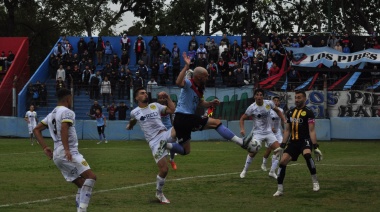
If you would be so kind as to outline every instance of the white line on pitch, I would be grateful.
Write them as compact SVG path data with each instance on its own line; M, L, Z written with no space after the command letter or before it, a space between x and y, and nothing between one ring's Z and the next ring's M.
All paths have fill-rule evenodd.
M16 203L0 205L0 208L7 207L25 205L36 203L46 202L54 200L59 200L69 198L73 198L76 196L74 195L66 195L68 196L63 196L59 197L44 199L31 201ZM208 175L196 176L173 179L166 180L167 182L188 180L191 179L205 178L212 177L218 177L232 175L237 175L241 173L239 172L234 172L232 173L225 173L212 175ZM99 193L103 193L113 191L123 190L141 187L145 187L144 186L156 184L156 182L149 182L151 183L146 183L129 186L117 188L102 190L98 190L93 192L94 194ZM254 170L252 171L247 171L250 172L261 172L261 170ZM288 166L294 166L300 164L292 164Z

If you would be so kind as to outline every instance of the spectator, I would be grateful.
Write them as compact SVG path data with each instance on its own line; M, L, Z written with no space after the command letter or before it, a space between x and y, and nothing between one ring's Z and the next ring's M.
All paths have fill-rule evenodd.
M126 88L126 79L127 73L125 69L124 71L123 67L120 71L118 78L118 99L124 99Z
M104 49L105 59L105 63L107 64L111 62L111 59L113 56L112 57L113 53L113 48L110 42L108 41L106 41Z
M111 84L111 94L113 101L115 101L116 95L115 96L116 92L116 87L119 80L119 73L118 75L117 70L113 69L112 70L109 76L108 77L109 80Z
M325 40L323 39L321 39L319 44L316 45L316 47L325 47L326 45Z
M371 48L376 49L380 49L380 45L378 41L376 40L374 43L373 47Z
M222 53L221 52L221 57L222 57L224 61L229 62L231 60L231 56L230 53L226 47Z
M101 74L102 78L104 78L106 76L110 76L110 75L112 71L113 70L111 66L112 66L111 62L110 64L106 64L104 68L102 69Z
M219 72L222 78L223 83L224 85L226 81L226 77L228 76L228 63L225 61L224 61L222 57L219 57L219 59L217 63L218 72Z
M129 108L123 101L121 102L120 102L117 108L118 116L118 120L126 120L127 111Z
M168 69L167 63L164 63L162 59L163 58L159 58L159 62L158 64L159 68L158 70L159 80L160 78L159 83L159 85L163 85L162 86L166 85L166 77L168 72L167 68ZM136 86L135 88L137 88Z
M228 38L227 35L227 34L223 34L221 41L222 42L225 44L227 49L231 48L230 47L230 43Z
M251 79L250 73L250 69L251 59L249 57L247 52L244 52L243 56L241 60L241 65L243 68L243 72L245 76L246 81Z
M68 40L65 40L65 42L63 46L65 51L63 54L63 56L66 56L66 54L72 53L74 49L73 47Z
M57 81L60 77L62 81L65 82L66 76L66 74L65 69L64 69L62 64L60 64L56 74L56 79Z
M235 87L236 85L236 78L233 72L233 70L228 70L227 76L225 80L225 83L227 87Z
M291 47L296 48L300 48L300 44L298 43L297 38L293 38L293 43L291 43Z
M144 79L140 76L139 72L136 72L135 78L133 80L133 88L135 89L141 87L145 86L144 85Z
M33 101L34 89L33 84L31 83L29 83L27 89L27 93L26 108L29 108L29 105L35 105L37 104Z
M212 45L208 55L209 55L208 59L209 61L212 60L217 61L219 57L219 53L218 48L216 45Z
M100 93L102 95L103 99L103 107L109 106L110 104L110 96L112 95L111 82L109 81L107 76L105 76L103 81L101 82ZM106 102L107 100L107 104L106 106Z
M219 47L218 46L219 50L219 57L223 55L222 54L225 50L226 52L226 48L228 51L228 46L224 43L226 42L221 41Z
M2 70L5 70L5 63L7 58L5 53L6 52L2 51L0 57L0 65L2 68Z
M12 51L9 51L8 54L7 59L5 61L5 71L7 71L13 62L13 61L15 57L15 56Z
M266 74L262 73L262 67L259 62L257 58L255 58L254 57L253 62L251 65L251 78L252 76L251 80L250 78L251 82L258 82L259 78L264 76Z
M67 67L65 71L66 77L66 86L67 84L66 88L70 90L71 89L72 77L72 70L70 65L68 66Z
M163 61L164 62L168 64L170 64L170 55L167 53L171 53L165 50L163 50L160 55L160 57Z
M372 85L377 83L380 79L380 71L378 69L377 65L374 65L373 67L373 71L371 72L372 84Z
M91 120L92 119L95 120L95 117L92 117L93 116L96 114L96 110L100 110L98 111L102 112L102 108L101 107L98 103L99 102L95 100L93 103L93 105L91 106L89 114L91 115Z
M243 55L243 53L241 52L239 47L236 47L234 52L231 54L233 58L234 58L237 63L240 63L242 59Z
M123 34L123 36L120 41L121 45L121 50L123 51L127 51L125 52L129 53L130 47L131 46L131 42L130 40L127 36L127 34Z
M197 66L201 66L205 68L207 64L207 51L205 47L204 49L204 45L201 43L200 45L199 43L199 48L198 48L196 53L197 57Z
M148 95L149 101L150 102L152 102L152 93L151 95L152 91L152 88L158 85L156 81L155 82L155 78L152 77L150 81L148 81L147 86L147 90L146 90Z
M147 65L145 65L143 60L139 60L141 61L138 61L139 67L138 65L137 71L144 80L145 81L149 80L148 79L148 72L149 70Z
M268 76L270 77L278 74L280 70L276 63L273 63L272 67L269 69L269 75Z
M266 56L266 54L262 47L261 46L259 47L258 48L255 52L255 57L260 60L263 60Z
M65 52L65 50L61 43L57 43L57 45L58 46L54 47L53 52L55 56L61 57Z
M107 107L108 117L109 115L109 120L116 120L117 105L116 107L115 102L111 102L113 103L111 105Z
M236 84L237 87L240 87L245 85L244 78L244 73L240 67L239 67L233 72L235 72Z
M146 46L145 42L142 37L141 35L138 35L137 39L134 44L134 51L136 55L136 67L138 64L138 62L141 58L143 51L146 50Z
M211 45L211 41L210 37L207 37L205 43L204 44L207 51L208 52L210 52L212 47Z
M350 44L345 43L343 48L342 51L344 53L350 53L351 51L349 45Z
M125 70L129 69L128 68L128 67L130 60L129 53L128 55L127 51L123 51L121 57L121 62L120 60L121 66L121 68Z
M96 45L97 45L94 40L93 37L90 37L90 41L87 44L87 48L89 59L90 57L93 61L95 59ZM82 56L80 56L80 61L82 58Z
M148 44L150 48L150 60L151 58L150 64L154 64L153 63L158 61L158 58L160 50L160 41L159 41L157 36L153 36L152 40L150 40Z
M147 53L147 50L144 50L142 54L140 59L144 62L144 64L148 66L149 67L150 67L150 63L151 65L150 61L150 57Z
M103 65L103 53L105 49L105 45L103 40L101 36L99 36L97 41L96 50L97 61L97 65Z
M343 37L342 37L340 41L342 44L342 46L346 46L344 45L347 44L347 47L351 50L348 52L352 52L353 50L354 44L350 37L348 33L345 33Z
M248 45L249 46L245 48L245 53L246 51L248 56L251 60L252 62L255 52L254 46L253 48L251 41L250 43L249 41Z
M231 55L233 55L236 51L237 47L238 48L240 49L241 48L238 44L237 40L234 40L232 45L230 46L229 50ZM236 61L236 58L235 59Z
M65 84L61 77L59 77L56 82L56 93L61 89L66 88Z
M196 50L198 49L198 42L196 40L195 35L192 35L192 37L190 41L189 40L188 48L189 52L191 50ZM192 46L192 49L191 48Z
M127 95L127 99L130 99L131 97L131 89L133 89L133 78L131 73L127 68L126 73L127 71L127 76L125 77L126 81L125 79L126 89Z
M80 95L80 91L82 83L82 74L80 70L79 69L78 65L75 65L73 70L72 72L73 84L74 96L76 93L78 97Z
M99 87L101 83L102 79L100 75L100 71L97 71L96 74L92 74L90 78L90 83L89 81L90 87L90 99L95 100L97 100L99 97Z
M154 77L152 78L158 79L159 73L158 75L159 69L159 62L157 61L158 62L154 62L152 65L151 70L152 68L151 73L151 77Z
M39 89L40 103L39 105L42 106L46 106L47 104L47 89L45 84L43 83L42 83Z
M217 66L212 59L208 65L207 65L206 69L208 73L207 87L215 87L216 76L217 76L218 71Z
M339 43L339 40L334 33L333 33L329 35L327 42L327 46L329 46L331 48L335 48L337 43Z
M90 94L89 93L89 87L91 86L89 86L91 75L92 75L91 70L90 70L88 65L86 65L84 70L82 72L82 86L85 90L86 91L86 95Z
M269 76L269 71L272 66L273 66L273 62L271 57L269 57L266 63L265 67L266 75Z
M336 50L340 52L344 51L342 49L342 45L341 47L340 42L337 42L334 48Z
M295 69L292 65L290 68L289 66L288 76L289 84L290 88L291 86L295 86L295 87L299 85L297 84L301 82L301 77L300 73L296 70Z
M343 76L343 74L340 70L340 68L337 63L337 61L333 61L333 65L329 68L333 70L329 72L328 73L328 78L332 80L332 81L336 81L337 80Z
M83 36L82 38L81 36L80 39L77 44L78 53L80 57L81 57L84 52L84 51L88 49L87 44L84 40Z
M311 41L309 40L307 40L305 46L306 47L313 47Z
M169 49L165 47L167 46L163 43L161 46L161 48L159 52L159 56L160 58L163 53L161 52L165 51L169 56L169 59L171 57L171 53Z
M180 57L178 56L176 56L172 58L172 84L174 85L178 76L180 72ZM177 55L172 53L172 56ZM179 52L179 47L178 50Z

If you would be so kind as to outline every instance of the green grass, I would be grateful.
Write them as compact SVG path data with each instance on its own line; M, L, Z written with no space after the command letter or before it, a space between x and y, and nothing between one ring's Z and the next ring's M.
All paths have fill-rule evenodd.
M246 152L232 142L193 142L191 155L175 157L179 169L175 171L170 169L163 192L172 203L168 205L159 204L155 198L155 181L158 170L146 142L111 142L107 144L96 145L96 141L80 141L80 151L85 157L98 178L88 211L104 212L125 211L314 211L378 211L380 206L380 153L380 142L350 142L334 141L321 143L321 149L324 154L324 160L316 164L321 188L320 192L313 192L310 175L302 157L288 167L284 184L285 194L278 198L271 197L277 188L276 181L268 177L266 173L260 170L263 151L261 151L253 162L245 179L240 179L239 175L245 162ZM28 139L1 139L0 140L0 211L75 211L75 197L76 189L74 185L66 182L52 161L48 160L39 146L30 146Z

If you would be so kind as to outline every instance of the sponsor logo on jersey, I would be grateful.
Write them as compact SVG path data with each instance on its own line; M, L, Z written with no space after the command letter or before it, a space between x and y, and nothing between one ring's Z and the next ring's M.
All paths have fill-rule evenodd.
M270 109L270 105L266 105L266 109L269 110Z
M290 120L291 122L296 123L303 123L303 119L301 118L295 118L291 117Z
M150 107L151 110L155 110L156 108L157 107L153 104L151 104Z
M302 111L304 112L301 112L301 116L305 116L306 115L306 111Z
M88 163L84 160L80 163L84 166L88 166Z

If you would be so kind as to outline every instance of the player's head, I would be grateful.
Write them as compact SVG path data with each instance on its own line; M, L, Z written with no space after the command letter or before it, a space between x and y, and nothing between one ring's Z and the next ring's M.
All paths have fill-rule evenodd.
M157 102L163 105L167 105L167 100L165 95L158 95Z
M95 113L96 111L96 114L101 114L101 113L100 109L96 109Z
M31 110L29 111L34 111L34 105L30 105L29 109Z
M142 102L140 103L148 103L149 101L149 99L146 91L145 88L141 87L140 87L136 89L135 89L134 94L134 98L138 103Z
M303 91L295 91L295 104L297 108L301 108L305 106L306 100L306 93Z
M277 108L280 104L280 98L278 96L274 96L272 99L272 100L276 106Z
M193 72L193 77L198 86L205 86L206 83L208 78L208 73L206 69L202 67L196 67Z
M59 104L67 107L70 108L72 107L72 104L71 91L67 89L63 88L63 89L58 90L57 94L58 102Z
M263 104L264 94L264 90L259 88L255 90L254 93L254 97L256 104L261 105Z

